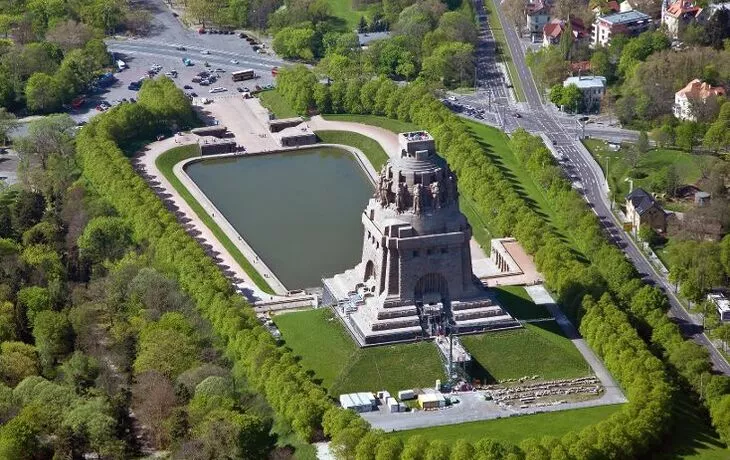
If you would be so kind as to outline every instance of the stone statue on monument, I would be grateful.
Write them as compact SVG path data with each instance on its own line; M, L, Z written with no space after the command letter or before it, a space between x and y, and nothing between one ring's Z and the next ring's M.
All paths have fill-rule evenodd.
M430 184L430 189L432 198L433 208L440 208L442 204L442 188L440 182L440 180L436 180Z
M418 183L413 186L413 210L414 214L420 215L422 213L423 203L423 188L422 184Z
M407 194L408 192L405 183L398 183L396 187L395 198L396 209L399 213L403 211L407 206Z

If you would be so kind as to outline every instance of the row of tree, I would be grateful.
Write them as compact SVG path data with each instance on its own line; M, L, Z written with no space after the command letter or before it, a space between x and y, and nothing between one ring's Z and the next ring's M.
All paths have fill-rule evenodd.
M669 306L666 296L656 288L644 285L635 269L617 248L607 242L601 230L600 223L579 195L561 175L559 167L541 139L518 130L512 136L510 146L537 183L544 188L559 225L568 231L576 245L598 273L604 286L599 289L610 291L614 296L617 306L627 312L640 329L642 335L660 355L700 396L711 413L713 425L726 443L730 440L729 414L719 409L727 407L730 396L730 378L712 374L707 350L692 341L684 340L677 325L670 320L666 314ZM690 267L681 264L682 271L677 271L691 287L691 294L696 298L709 287L709 268L718 268L722 273L722 267L709 264L710 259L699 259L694 252L682 255L683 260L691 257ZM561 276L541 261L542 248L536 252L536 260L549 283ZM704 283L700 289L692 283L696 280L698 284Z
M472 200L480 214L486 217L499 234L516 236L527 250L535 255L536 262L564 306L572 309L573 317L580 316L577 311L586 293L598 298L606 291L606 285L616 283L623 273L609 274L613 278L605 281L599 269L577 259L570 248L555 233L538 214L527 205L497 166L493 164L463 123L430 94L424 84L417 84L401 87L386 79L349 81L338 88L321 84L312 85L306 76L308 70L300 66L281 71L277 89L301 110L316 108L325 111L376 114L412 122L430 131L437 143L439 150L459 177L460 191ZM588 458L592 455L607 456L614 452L642 452L663 434L671 407L666 378L644 380L640 372L622 382L627 389L636 383L636 395L624 411L607 421L601 430L569 435L570 443L580 449L589 444L598 450L586 455L571 453L579 458ZM571 225L582 229L601 252L607 273L612 265L621 268L622 256L602 247L603 237L583 215L585 204L578 197L577 206L566 203L557 203L561 208L576 209ZM365 438L357 421L353 421L338 431L324 428L346 455L358 451L357 441ZM540 183L558 188L551 198L572 201L569 185L562 184L560 170L554 169L541 176ZM599 442L593 437L597 432L610 433L627 427L629 418L648 423L652 428L646 433L639 430L617 436L615 445L610 436L601 437ZM521 445L523 452L562 452L569 447L553 439L541 443L527 442ZM548 158L522 156L523 161L534 164L535 171L542 164L553 165L548 151ZM650 381L663 389L644 393ZM631 372L612 368L620 379ZM647 354L646 345L640 342L636 348ZM393 440L382 440L392 449ZM641 286L640 280L630 283L637 288ZM628 276L634 275L629 264ZM584 444L575 439L591 440Z

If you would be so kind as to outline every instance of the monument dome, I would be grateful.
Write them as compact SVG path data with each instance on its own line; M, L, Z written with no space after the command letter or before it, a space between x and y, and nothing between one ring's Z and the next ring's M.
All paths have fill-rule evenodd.
M470 250L471 228L459 208L456 178L444 160L436 154L434 139L427 132L411 132L398 134L400 150L383 166L378 178L374 197L370 199L362 215L364 229L362 258L359 264L346 272L324 280L324 302L332 304L356 340L362 345L414 340L449 333L463 333L515 326L517 322L499 306L491 295L473 275Z

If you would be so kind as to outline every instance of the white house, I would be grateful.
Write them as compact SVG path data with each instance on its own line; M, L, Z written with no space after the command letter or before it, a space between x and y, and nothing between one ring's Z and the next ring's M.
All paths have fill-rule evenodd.
M650 29L652 25L652 21L651 17L639 11L633 10L632 11L620 12L598 17L594 23L593 31L592 46L607 46L613 36L621 34L632 37Z
M694 79L683 88L675 93L675 101L673 109L675 117L681 120L685 120L696 121L696 116L692 112L692 103L705 102L708 98L721 96L726 94L724 87L714 87L709 84L698 79Z
M680 31L693 21L697 19L703 9L691 1L685 0L676 0L672 2L665 0L662 3L661 18L661 22L666 28L672 38L678 38Z
M564 88L574 83L578 87L582 94L583 99L583 103L587 112L598 111L602 99L605 92L606 82L606 78L602 76L577 76L567 78L563 83Z

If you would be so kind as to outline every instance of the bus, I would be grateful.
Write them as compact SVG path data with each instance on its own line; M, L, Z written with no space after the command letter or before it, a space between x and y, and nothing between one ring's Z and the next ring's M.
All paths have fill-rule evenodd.
M240 81L247 80L255 78L255 74L253 69L249 69L245 70L235 71L231 73L234 82L236 81Z

